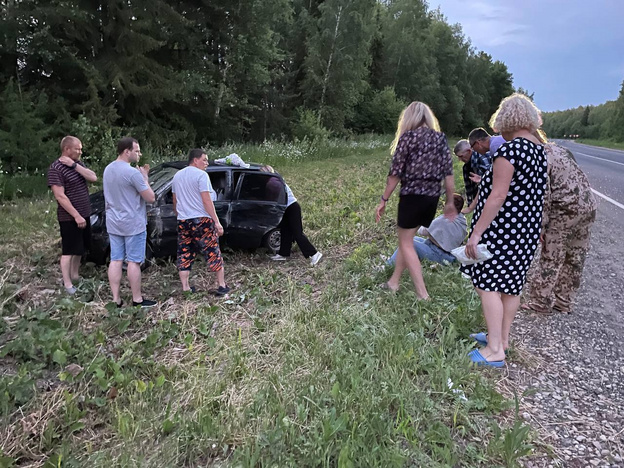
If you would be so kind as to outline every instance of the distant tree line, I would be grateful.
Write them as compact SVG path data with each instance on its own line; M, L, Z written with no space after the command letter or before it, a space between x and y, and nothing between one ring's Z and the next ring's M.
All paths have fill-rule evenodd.
M543 127L549 137L559 138L568 137L572 135L577 135L581 138L604 140L611 140L617 142L624 142L624 82L623 82L617 100L594 106L583 106L567 110L547 113L543 113L544 123Z
M439 10L430 11L425 0L0 0L0 154L3 171L44 168L56 153L60 137L71 132L82 138L88 159L111 158L111 141L128 132L139 138L144 146L164 151L226 141L261 141L266 139L338 136L366 132L393 132L400 109L408 102L421 99L432 107L447 134L459 134L486 123L502 98L513 91L511 75L504 64L473 48L458 25L449 25Z

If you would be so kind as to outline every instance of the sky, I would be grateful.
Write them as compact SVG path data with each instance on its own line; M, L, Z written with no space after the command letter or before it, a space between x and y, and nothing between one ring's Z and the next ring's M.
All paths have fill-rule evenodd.
M534 102L543 111L563 110L580 106L601 104L609 100L617 99L624 76L624 0L427 0L431 9L439 8L450 24L460 23L464 33L474 47L505 63L513 76L514 87L521 87L534 94Z

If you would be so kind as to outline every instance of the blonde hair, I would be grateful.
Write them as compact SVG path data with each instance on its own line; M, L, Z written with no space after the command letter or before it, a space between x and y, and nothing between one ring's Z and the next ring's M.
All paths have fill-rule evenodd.
M265 165L260 168L261 173L262 172L275 173L275 170L271 167L273 166L267 165Z
M502 134L524 129L532 133L540 127L542 123L541 114L539 110L528 97L523 94L515 93L502 100L497 110L492 116L489 123L490 127Z
M420 127L425 126L436 131L440 131L439 122L430 108L422 102L414 101L403 110L399 118L396 134L391 146L391 153L394 153L400 137L407 131L414 130Z
M540 129L538 129L532 134L543 144L548 144L549 142L546 134L544 130Z

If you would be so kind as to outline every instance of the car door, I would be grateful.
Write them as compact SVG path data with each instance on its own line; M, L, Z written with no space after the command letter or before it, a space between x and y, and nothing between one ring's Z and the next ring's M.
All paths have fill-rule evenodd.
M212 170L208 169L208 173L210 178L211 184L215 193L215 197L213 200L215 210L220 222L224 229L224 233L227 235L230 222L230 203L232 196L233 189L232 191L231 171L227 170Z
M235 189L230 211L230 222L227 241L230 245L243 248L256 248L261 245L264 237L271 231L277 228L286 208L286 194L283 180L279 175L275 174L253 171L242 171L233 171Z

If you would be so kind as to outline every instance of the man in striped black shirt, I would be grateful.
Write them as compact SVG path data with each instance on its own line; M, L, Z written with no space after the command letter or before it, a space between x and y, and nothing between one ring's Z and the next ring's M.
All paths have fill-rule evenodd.
M89 217L91 212L87 182L95 182L97 178L96 174L85 166L80 159L82 152L82 142L74 136L65 136L61 142L61 156L51 164L48 173L48 185L51 189L58 204L57 214L62 241L62 253L60 263L64 286L67 292L72 296L76 291L73 282L79 279L78 273L81 257L89 247L91 236Z

